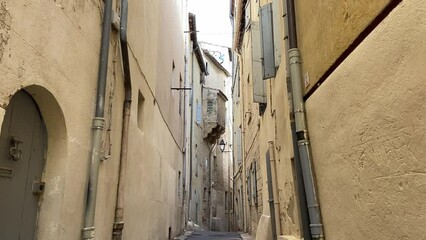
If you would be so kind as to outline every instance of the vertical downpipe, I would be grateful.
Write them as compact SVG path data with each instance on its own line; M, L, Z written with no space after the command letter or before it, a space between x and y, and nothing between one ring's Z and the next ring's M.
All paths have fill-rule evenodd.
M296 187L298 195L297 197L300 212L302 233L304 240L312 240L309 224L310 224L305 191L304 184L302 169L300 159L298 148L296 133L296 126L294 116L294 112L292 88L292 84L289 70L290 66L289 58L286 56L286 66L287 72L286 77L290 116L290 124L292 136L292 146L294 157L294 164L296 179ZM288 35L289 37L289 30L288 13L286 4L284 4L285 14L284 12L285 36L285 48L287 52L290 49Z
M288 55L290 67L291 86L292 92L293 102L296 133L296 137L293 141L297 140L298 148L303 176L305 190L309 216L310 222L310 228L312 239L324 239L323 226L321 220L319 202L317 198L316 187L312 162L309 137L308 133L305 108L305 104L303 98L303 86L300 67L301 63L300 50L298 49L294 0L286 0L288 18L289 40L289 46Z
M122 128L121 145L120 156L119 171L116 204L115 215L113 227L113 233L112 240L122 240L122 233L124 226L124 200L125 190L128 149L129 127L132 97L131 77L129 60L127 36L128 5L128 0L121 0L120 39L120 43L123 69L125 93L125 98L123 106L123 119Z
M84 222L84 226L82 230L82 239L89 240L95 240L95 212L98 180L100 160L100 152L103 129L105 124L104 113L105 98L107 75L111 27L112 7L112 0L105 0L105 5L104 9L102 34L101 41L100 58L98 74L98 79L95 118L93 119L92 132L92 142L91 157L89 169L89 175L87 185L87 195Z
M269 151L270 155L271 175L273 194L273 200L275 212L275 214L276 232L277 236L281 235L281 226L279 210L280 210L279 197L278 185L277 176L277 167L274 149L274 146L273 141L269 141L268 144Z
M194 100L194 44L192 41L191 47L192 51L191 52L191 83L190 108L190 112L191 116L190 117L190 134L189 139L190 137L190 151L189 155L190 159L189 164L189 191L188 212L188 216L189 220L192 220L191 215L191 211L192 191L192 178L193 158L193 122L194 106L193 108Z
M268 150L266 158L267 181L268 193L268 200L270 212L271 226L272 234L272 238L273 240L277 240L276 216L275 213L276 215L274 200L273 180L272 180L271 159L271 154L270 150Z

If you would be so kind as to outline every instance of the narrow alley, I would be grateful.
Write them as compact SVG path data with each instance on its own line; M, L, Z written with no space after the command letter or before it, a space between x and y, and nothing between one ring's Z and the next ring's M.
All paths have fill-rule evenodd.
M326 240L426 240L426 228L421 227L426 221L426 43L426 0L323 0L319 1L301 0L48 0L41 1L0 0L0 213L0 240Z

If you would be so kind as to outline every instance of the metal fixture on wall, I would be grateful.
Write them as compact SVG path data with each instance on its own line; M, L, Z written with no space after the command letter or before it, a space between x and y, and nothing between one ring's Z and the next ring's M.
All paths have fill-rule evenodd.
M270 212L271 226L272 235L272 239L275 240L277 239L276 217L275 213L274 196L272 175L271 164L271 158L270 160L271 153L269 149L266 154L266 164L267 178L268 196L268 200Z
M112 0L105 0L103 20L99 66L98 73L98 80L95 116L93 120L92 131L92 139L91 154L88 179L87 184L87 196L85 209L84 226L82 230L82 239L89 240L95 240L95 212L98 180L100 160L100 150L103 130L105 125L104 112L106 86L109 51L111 27L112 11Z
M124 226L124 207L125 185L127 163L128 145L129 125L131 108L132 96L131 76L128 50L127 33L128 9L128 0L121 0L120 39L120 44L124 78L125 96L123 108L123 118L122 129L121 144L120 157L116 204L112 240L122 240L122 233Z
M219 144L221 152L224 152L226 144L224 140L222 139Z
M303 180L310 223L310 234L313 239L324 239L323 225L322 225L320 209L316 191L316 183L314 177L314 170L312 164L312 158L306 118L305 105L303 98L303 86L300 67L301 63L300 50L298 49L295 10L294 0L286 0L287 17L286 26L288 26L288 60L291 83L288 90L291 97L292 95L294 123L291 123L293 135L293 144L298 146L295 149L295 159L300 156L300 166L303 177ZM303 208L302 210L302 221L303 219Z

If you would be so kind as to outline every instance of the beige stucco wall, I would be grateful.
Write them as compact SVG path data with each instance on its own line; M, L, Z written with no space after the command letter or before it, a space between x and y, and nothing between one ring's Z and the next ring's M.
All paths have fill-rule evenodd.
M80 237L83 215L86 174L89 160L91 119L93 114L97 74L100 28L99 6L93 2L78 3L73 2L41 3L22 1L7 1L2 3L0 15L6 22L0 26L4 37L2 43L1 74L0 101L2 106L6 106L10 98L17 90L35 84L43 87L36 89L28 89L38 104L47 125L49 140L49 146L43 179L46 183L46 189L42 197L38 225L38 239L76 239ZM110 237L115 203L115 194L108 198L104 198L108 188L113 193L116 186L119 138L112 140L111 159L103 163L100 171L98 211L96 216L97 236L103 239ZM111 137L120 136L121 106L113 105L112 111L118 114L111 119ZM122 99L122 88L120 84L116 89L116 99ZM108 80L113 81L113 68L111 59ZM116 49L111 47L111 57ZM112 38L111 42L116 42L117 38ZM110 173L108 177L104 177L106 172Z
M128 167L126 193L126 200L124 238L129 239L167 239L169 228L171 228L171 237L179 235L184 227L183 223L182 186L179 186L178 171L183 177L183 112L179 112L179 108L183 108L184 101L179 101L179 95L184 91L172 91L171 87L180 87L180 78L184 79L184 44L183 27L186 17L181 11L184 7L182 2L176 1L171 4L165 1L130 1L129 6L129 39L133 85L133 94L134 104L132 105L130 138ZM137 111L138 113L137 100L139 90L144 97L142 127L138 127ZM184 179L180 179L181 185Z
M425 118L424 104L426 95L425 74L426 48L423 40L426 35L426 6L422 0L406 0L394 9L389 15L336 70L314 94L307 101L308 119L312 142L312 149L325 230L327 239L424 239L425 231L421 226L425 221L426 204L424 198L426 193L425 180L424 144Z
M26 88L36 101L46 123L49 137L46 167L43 176L46 186L41 202L38 224L38 239L79 239L83 222L87 174L91 144L91 124L94 112L99 54L102 8L94 1L79 2L75 1L30 2L22 0L12 1L7 0L0 5L0 32L2 36L0 43L0 82L0 116L4 116L4 111L12 95L21 88ZM172 74L179 85L179 78L184 72L183 54L184 48L182 25L186 18L181 12L185 8L179 1L171 4L165 2L131 1L129 9L129 31L131 70L133 89L133 99L130 126L128 166L124 214L125 218L124 236L129 239L166 239L171 226L172 238L182 231L182 202L178 197L178 171L182 172L182 117L179 113L179 92L171 92L170 87L174 85ZM117 32L113 30L111 35L106 104L106 125L112 130L104 132L102 152L106 157L111 153L108 160L102 162L100 167L98 197L96 212L96 239L111 239L114 216L121 134L122 110L124 94L120 53ZM140 131L137 124L138 91L143 93L145 100L143 123L147 127ZM171 71L173 59L175 63L175 70ZM115 0L112 8L117 9ZM169 49L171 38L173 47Z
M391 0L377 0L373 1L365 0L360 1L340 0L314 1L306 0L295 1L296 7L296 16L298 40L299 46L303 58L302 71L304 77L307 72L311 84L307 87L307 91L313 87L318 80L343 52L355 39L371 22Z

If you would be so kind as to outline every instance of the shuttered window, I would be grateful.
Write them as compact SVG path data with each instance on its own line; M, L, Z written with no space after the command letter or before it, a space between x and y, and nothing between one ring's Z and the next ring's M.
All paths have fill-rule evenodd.
M275 56L274 58L275 53L274 40L272 7L272 3L268 3L260 8L260 21L261 29L260 27L261 35L260 33L261 39L261 52L262 64L263 68L262 75L263 79L266 79L274 77L276 73L275 64Z
M281 26L283 22L282 14L282 10L281 12L283 1L281 0L273 0L272 4L273 24L274 45L274 49L275 67L277 68L279 67L281 60L281 45L282 45L281 41L283 38L283 34L282 36L283 31Z
M251 38L252 66L252 70L253 92L253 102L260 103L265 103L265 105L267 101L266 90L266 83L263 79L262 74L262 60L260 31L259 22L253 22L251 25Z

